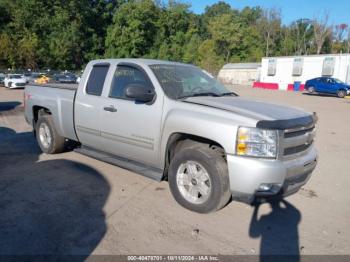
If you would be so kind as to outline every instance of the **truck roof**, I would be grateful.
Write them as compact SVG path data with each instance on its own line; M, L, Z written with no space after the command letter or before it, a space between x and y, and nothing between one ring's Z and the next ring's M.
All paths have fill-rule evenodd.
M95 63L114 63L125 62L129 62L141 65L141 64L144 65L150 66L149 65L161 64L176 65L189 66L193 66L195 65L183 63L171 61L161 60L152 59L134 58L121 58L119 59L103 59L93 60L90 62Z

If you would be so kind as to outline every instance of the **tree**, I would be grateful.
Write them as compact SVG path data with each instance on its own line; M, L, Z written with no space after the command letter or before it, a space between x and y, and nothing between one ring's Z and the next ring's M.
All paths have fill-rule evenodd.
M38 39L36 35L36 34L28 32L19 42L19 46L18 53L20 64L27 69L35 69L37 66L37 61L38 63L37 57Z
M251 62L255 62L260 61L261 57L264 56L264 38L260 35L259 20L261 19L263 11L260 7L255 7L251 8L245 6L239 14L239 18L241 25L242 37L242 41L240 47L239 53L236 55L239 57L239 61Z
M220 16L224 14L228 14L232 12L231 6L225 2L224 1L220 1L210 6L207 6L205 9L204 15L203 16L209 19L210 18L216 17Z
M1 33L0 36L0 68L15 67L15 61L16 59L14 55L16 52L15 53L13 42L9 35L6 33Z
M341 24L337 25L335 25L335 30L334 32L335 36L335 40L339 42L343 41L344 35L348 27L348 25L344 23Z
M276 8L271 8L273 9L265 9L263 10L263 14L259 22L260 27L264 37L266 46L265 51L265 55L266 57L270 55L271 50L271 45L273 45L277 35L279 28L280 30L281 24L281 12L280 10Z
M0 19L0 33L5 32L10 35L14 46L11 50L13 51L12 60L6 62L9 67L11 63L15 67L22 68L27 66L27 64L35 64L39 67L54 67L58 69L80 69L82 65L92 58L98 57L104 54L104 42L107 26L112 19L112 14L117 6L125 1L109 0L72 0L68 1L54 0L47 1L39 0L0 0L0 8L3 13ZM22 49L28 51L28 49L36 48L33 52L25 53ZM33 62L27 62L32 59L36 60ZM33 48L28 48L30 44Z
M328 25L329 15L328 13L324 13L323 17L315 18L314 19L312 22L313 29L314 33L314 38L317 49L316 48L316 53L319 54L320 54L323 46L327 37L330 35L331 35L332 31L331 27Z
M244 8L243 8L239 15L244 23L249 26L253 26L253 27L257 26L259 19L261 19L263 14L263 9L260 7L246 7Z
M293 29L289 27L284 27L283 26L282 31L283 38L280 51L282 53L279 53L283 56L293 55L298 49L295 39L295 36L293 32Z
M187 63L191 63L195 64L198 63L199 59L199 54L198 50L201 45L202 42L202 38L197 34L192 34L190 39L188 43L185 45L183 57L183 62Z
M84 51L84 62L94 59L103 57L105 54L105 40L107 32L108 27L112 24L113 20L113 16L120 6L126 2L126 0L96 0L94 1L89 1L90 5L88 13L85 17L86 21L85 22L90 27L87 31L87 35L84 37L89 39L89 43L86 47L86 51Z
M242 38L241 24L237 17L232 14L223 14L216 17L211 20L209 24L209 31L213 40L215 44L215 49L218 53L222 53L226 63L229 62L232 55L235 51L239 50Z
M203 68L207 71L216 76L224 63L223 58L216 54L215 49L215 42L212 40L205 40L200 46L198 50L198 57L199 55L198 65Z
M308 49L310 45L310 41L312 36L312 27L310 19L304 18L303 19L299 19L292 23L291 28L292 37L294 38L295 46L295 52L293 52L297 55L307 54L308 53Z
M239 50L236 50L237 53L236 57L239 57L235 60L241 62L259 62L264 55L264 43L263 39L262 39L258 29L256 26L247 26L242 28L242 33L241 35L242 41L241 41Z
M344 42L345 42L346 48L346 52L349 53L350 53L350 27L348 27L346 31L346 34Z
M334 28L334 32L332 44L332 51L336 53L341 53L346 50L346 41L344 41L345 35L347 32L348 25L344 23L333 26L335 27Z
M204 14L196 14L191 11L189 5L180 0L47 0L0 0L0 68L27 68L81 69L89 60L104 57L137 57L154 58L179 61L200 65L215 75L224 63L260 61L262 56L279 55L300 55L324 52L338 52L350 51L350 31L346 24L342 24L334 26L334 34L330 34L332 29L328 24L328 15L312 21L306 18L299 19L287 26L281 24L281 11L275 8L247 7L239 10L222 1L206 7Z
M9 6L10 2L9 4L8 0L0 0L0 8L1 12L0 19L0 30L3 30L6 26L11 20Z
M107 31L106 42L106 56L111 57L141 57L147 55L153 45L155 36L157 32L157 22L159 15L159 10L152 0L142 0L140 1L131 1L120 6L120 8L114 13L113 22L109 27Z
M187 4L179 3L175 1L171 1L168 5L162 7L157 24L157 33L155 37L155 41L150 53L150 57L155 57L155 58L179 61L183 61L186 54L186 61L194 59L195 55L191 58L187 52L191 49L195 48L197 39L195 39L194 35L199 36L199 21L198 17L189 11L189 7Z

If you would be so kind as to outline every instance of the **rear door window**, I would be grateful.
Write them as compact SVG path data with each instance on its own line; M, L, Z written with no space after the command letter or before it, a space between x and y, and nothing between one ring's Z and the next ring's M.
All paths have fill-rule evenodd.
M109 67L109 64L105 64L101 65L94 65L90 74L87 84L86 89L86 93L87 93L91 95L101 96L104 84Z

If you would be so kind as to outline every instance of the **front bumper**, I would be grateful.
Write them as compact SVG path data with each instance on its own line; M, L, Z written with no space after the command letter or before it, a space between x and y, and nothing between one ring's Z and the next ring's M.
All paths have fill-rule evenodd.
M317 153L315 148L312 145L303 155L293 159L285 160L273 160L257 158L251 158L232 155L227 155L227 159L230 183L230 188L233 199L251 204L257 197L262 197L266 198L281 194L282 196L287 196L297 192L308 180L317 163ZM262 185L266 185L271 187L270 189L262 190Z

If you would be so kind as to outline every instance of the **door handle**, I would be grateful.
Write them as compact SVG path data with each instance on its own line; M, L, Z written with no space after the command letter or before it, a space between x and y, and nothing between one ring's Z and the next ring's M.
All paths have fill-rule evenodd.
M103 108L105 111L112 112L117 112L117 110L112 104L111 106L107 106Z

